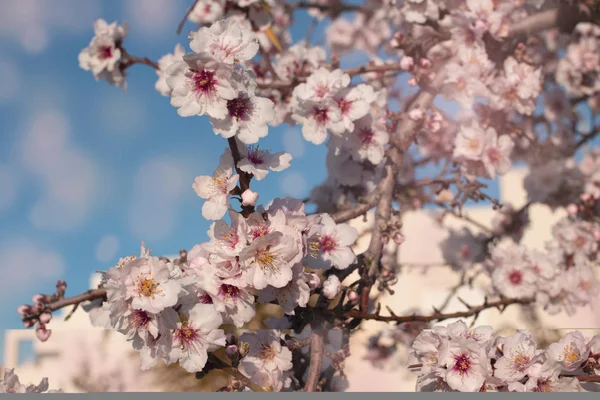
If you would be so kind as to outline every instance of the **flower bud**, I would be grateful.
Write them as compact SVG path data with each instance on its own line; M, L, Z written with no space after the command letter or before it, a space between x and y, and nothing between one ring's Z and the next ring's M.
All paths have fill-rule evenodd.
M57 290L62 291L62 292L66 291L67 285L66 281L63 280L59 280L56 285Z
M567 212L569 215L570 216L576 216L579 210L577 205L572 203L567 206Z
M318 275L314 273L310 273L311 278L310 279L308 282L308 284L311 290L315 290L316 288L320 287L321 283L321 281Z
M339 293L341 289L341 283L338 277L334 275L330 275L323 283L322 292L325 297L331 300L335 298Z
M232 360L236 360L239 356L239 349L237 345L230 345L226 347L225 352L226 356L230 359Z
M37 305L38 304L45 303L46 296L41 294L35 294L32 299L33 303Z
M394 242L398 245L401 245L405 240L405 238L403 234L397 231L393 237Z
M354 302L357 300L358 300L358 293L354 290L349 290L347 293L347 297L349 301Z
M430 68L432 64L430 60L423 58L424 59L420 59L420 64L422 68Z
M45 324L49 322L52 318L52 314L48 312L45 312L41 314L39 319L41 323Z
M32 308L30 305L22 305L17 308L17 313L23 317L24 317L30 314L31 314Z
M44 342L48 340L51 335L52 330L48 329L46 329L44 325L38 325L38 327L36 330L36 335L38 339L42 342Z
M258 194L254 192L249 189L248 189L243 192L241 196L242 198L242 205L245 206L252 206L256 205L257 200L259 196Z
M23 321L23 326L26 328L30 328L34 326L36 322L32 320L25 320L27 321Z
M400 61L400 68L404 70L408 70L412 68L414 64L414 59L411 57L404 56Z

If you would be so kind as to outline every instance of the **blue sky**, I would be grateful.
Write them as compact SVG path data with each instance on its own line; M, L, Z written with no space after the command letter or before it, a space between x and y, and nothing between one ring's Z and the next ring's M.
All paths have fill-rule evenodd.
M207 118L180 118L167 99L155 92L156 73L142 64L129 69L127 92L94 80L91 74L78 68L77 55L89 42L93 34L92 22L101 17L109 21L129 21L130 32L125 44L131 54L156 60L180 42L187 47L186 33L194 27L189 23L181 36L175 36L176 26L191 1L177 0L130 0L126 1L72 0L21 0L0 2L0 271L2 275L0 286L0 331L22 327L16 309L20 304L29 303L36 292L51 293L57 279L67 279L67 295L73 295L88 289L90 275L96 270L106 270L122 256L138 253L142 239L158 255L171 255L205 240L209 223L200 216L203 203L190 188L196 175L211 175L227 142L213 134ZM277 151L288 151L294 156L292 167L281 173L272 173L263 181L252 184L264 203L277 196L306 197L311 188L326 177L324 166L325 146L315 146L303 140L297 128L282 126L272 130L260 146ZM301 12L292 34L295 41L302 38L311 19ZM325 21L315 32L315 40L322 38Z

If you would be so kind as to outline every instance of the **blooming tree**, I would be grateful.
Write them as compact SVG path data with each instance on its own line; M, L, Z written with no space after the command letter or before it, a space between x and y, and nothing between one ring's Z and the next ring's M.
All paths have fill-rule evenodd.
M349 3L343 1L195 0L184 18L200 27L157 62L131 55L126 45L127 26L97 20L92 41L79 55L80 67L112 85L125 89L129 68L138 63L156 69L156 87L181 117L208 118L217 140L223 141L224 151L212 175L198 176L190 185L203 203L202 216L211 222L208 242L197 244L174 260L156 256L143 243L139 256L125 257L105 272L99 287L73 297L65 297L66 283L60 280L53 295L35 295L33 302L18 309L26 327L35 327L40 340L50 339L52 311L90 301L87 309L95 325L123 333L139 353L144 371L159 363L178 364L201 379L213 369L222 369L233 377L223 391L343 391L343 361L350 353L349 338L366 319L396 324L412 349L410 369L418 374L416 391L583 391L586 383L600 382L600 334L590 339L575 331L545 348L539 348L531 332L520 330L508 337L498 336L492 327L469 328L463 320L445 326L437 324L447 319L477 317L483 310L539 304L547 313L574 312L599 294L600 286L594 275L600 243L600 151L589 150L579 163L579 150L600 132L600 24L600 2L591 0L371 0ZM374 291L389 291L398 280L389 246L410 245L411 233L402 229L402 215L429 204L460 217L466 201L489 201L498 213L492 227L477 235L470 230L452 231L443 249L448 265L465 279L478 273L491 276L490 296L481 304L466 304L468 310L449 314L438 308L426 315L383 312L370 299ZM306 199L278 198L265 205L251 188L252 180L267 180L293 163L291 154L261 149L260 141L281 124L300 126L304 140L327 147L327 179ZM519 242L528 223L528 207L536 202L567 210L568 216L555 225L545 251L529 249ZM531 167L524 183L530 202L519 210L488 195L484 181L505 174L516 161ZM304 9L317 21L330 18L324 46L290 40L295 10ZM259 304L278 304L284 316L263 321L269 329L225 334L227 324L241 330L256 316ZM348 222L375 209L368 249L359 255L352 250L359 233ZM358 49L372 59L360 67L340 69L340 57ZM459 104L460 112L453 116L433 103L438 98ZM329 332L341 332L341 348L328 352ZM435 170L435 176L419 179L420 168ZM316 204L318 213L306 213L306 202ZM405 82L413 90L399 91L399 82Z

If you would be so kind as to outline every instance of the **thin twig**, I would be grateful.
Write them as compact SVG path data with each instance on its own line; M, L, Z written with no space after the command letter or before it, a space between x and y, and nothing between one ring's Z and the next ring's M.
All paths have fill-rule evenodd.
M177 30L177 34L178 36L181 32L185 23L189 16L196 6L199 1L200 0L194 0L193 4L191 6L186 12L183 18L179 24Z
M384 322L394 322L398 323L411 322L421 322L440 321L452 318L462 318L474 316L486 309L497 308L502 311L508 306L514 304L519 304L524 305L534 302L534 298L523 298L521 299L503 299L492 302L484 302L484 304L479 306L473 306L467 311L461 312L447 313L447 314L436 312L430 315L425 315L393 316L387 316L365 313L357 310L345 311L342 315L336 315L343 318L355 318L367 320L374 320ZM329 313L335 316L335 311Z

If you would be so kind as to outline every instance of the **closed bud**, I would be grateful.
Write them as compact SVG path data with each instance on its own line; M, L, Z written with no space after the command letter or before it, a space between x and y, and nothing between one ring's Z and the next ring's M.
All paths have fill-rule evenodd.
M236 360L239 356L239 350L237 345L230 345L226 347L225 352L225 353L229 359L234 360Z
M17 310L18 314L24 317L31 314L32 308L30 305L20 305Z
M39 319L41 323L45 324L49 322L52 318L52 314L48 312L45 312L41 314Z
M340 292L341 288L341 283L338 277L334 275L330 275L323 283L322 292L325 297L331 300L335 298Z
M349 290L347 293L347 297L349 301L354 302L358 300L358 293L354 290Z
M398 245L401 245L405 240L405 239L404 235L399 232L397 232L393 237L394 242Z
M321 281L318 275L314 273L310 273L311 277L309 281L308 280L308 284L311 290L314 290L321 286Z

